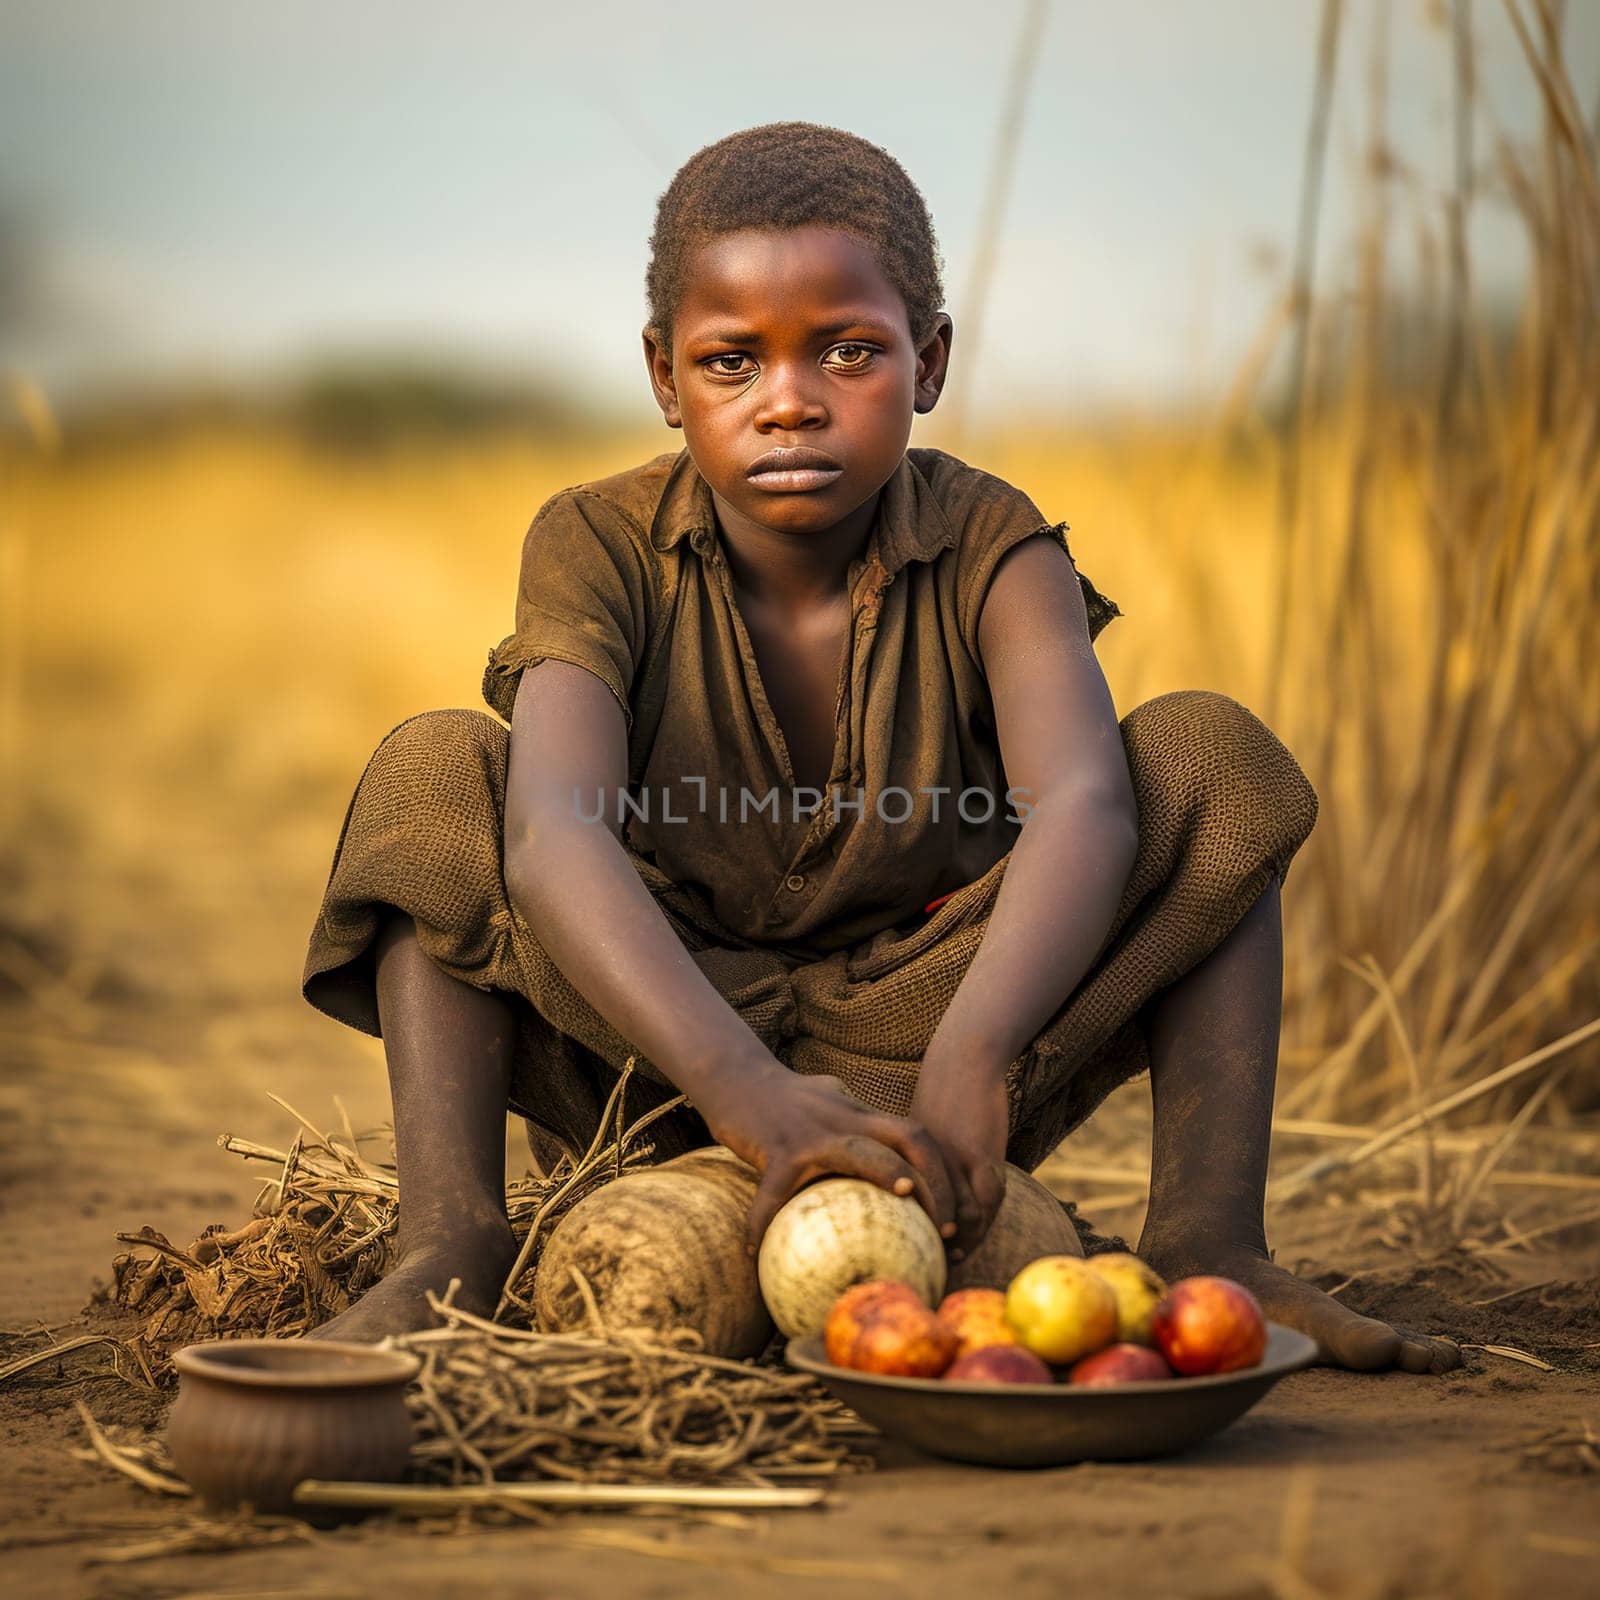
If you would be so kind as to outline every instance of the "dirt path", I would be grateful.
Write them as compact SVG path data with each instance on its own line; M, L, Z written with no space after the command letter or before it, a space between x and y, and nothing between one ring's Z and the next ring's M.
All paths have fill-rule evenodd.
M1476 1351L1466 1372L1444 1380L1302 1373L1211 1443L1173 1461L1013 1474L956 1468L884 1446L877 1471L842 1484L831 1506L735 1528L611 1517L567 1522L554 1529L349 1530L256 1549L116 1562L127 1547L170 1535L182 1513L69 1453L83 1443L74 1397L102 1416L133 1414L159 1426L160 1408L108 1376L64 1385L48 1367L0 1392L0 1499L9 1593L22 1596L503 1594L693 1596L729 1580L746 1593L869 1595L978 1591L1005 1595L1198 1596L1576 1595L1590 1592L1600 1545L1600 1479L1523 1462L1519 1445L1540 1429L1600 1419L1600 1364L1591 1288L1549 1311L1534 1296L1471 1312L1479 1324L1572 1370L1548 1372ZM308 1011L274 1001L207 1023L208 1009L102 1007L73 1034L63 1019L16 1007L0 1015L7 1071L0 1093L0 1164L7 1270L0 1280L0 1324L10 1333L75 1320L92 1280L105 1277L117 1230L148 1222L179 1238L247 1211L255 1183L214 1141L219 1130L275 1136L282 1117L262 1096L268 1086L315 1117L341 1088L358 1123L383 1116L377 1051ZM1389 1278L1364 1293L1437 1303ZM97 1371L102 1356L75 1357L66 1376Z

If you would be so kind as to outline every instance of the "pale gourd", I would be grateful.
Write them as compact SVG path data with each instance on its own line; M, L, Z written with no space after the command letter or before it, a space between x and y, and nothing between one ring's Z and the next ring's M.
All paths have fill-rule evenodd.
M724 1147L711 1145L611 1181L576 1204L551 1233L535 1276L534 1301L539 1327L548 1332L592 1329L586 1304L572 1269L576 1267L591 1290L607 1333L629 1329L659 1334L684 1326L698 1332L708 1353L731 1358L753 1357L763 1349L773 1333L746 1245L747 1216L759 1182L756 1170Z
M836 1297L853 1284L878 1279L905 1281L932 1307L943 1296L947 1272L944 1242L918 1200L900 1196L866 1180L840 1177L815 1182L790 1199L773 1218L762 1241L757 1264L761 1294L778 1329L789 1337L821 1331Z

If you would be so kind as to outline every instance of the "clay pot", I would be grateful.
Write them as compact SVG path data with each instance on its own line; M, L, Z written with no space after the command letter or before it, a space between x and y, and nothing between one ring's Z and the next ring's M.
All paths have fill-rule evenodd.
M169 1419L167 1441L176 1468L208 1505L224 1509L246 1504L263 1513L291 1513L293 1487L303 1479L384 1482L400 1480L407 1471L412 1430L403 1394L421 1366L417 1357L397 1351L338 1341L243 1339L188 1346L173 1357L180 1376L179 1396Z

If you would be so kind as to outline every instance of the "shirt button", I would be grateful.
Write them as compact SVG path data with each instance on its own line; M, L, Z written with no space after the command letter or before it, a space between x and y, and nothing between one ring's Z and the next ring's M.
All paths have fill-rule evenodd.
M785 887L792 892L798 892L805 887L806 880L802 874L791 874L785 880Z

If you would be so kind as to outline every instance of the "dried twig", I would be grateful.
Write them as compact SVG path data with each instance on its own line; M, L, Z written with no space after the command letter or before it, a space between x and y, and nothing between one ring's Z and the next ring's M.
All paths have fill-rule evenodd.
M695 1565L724 1569L751 1568L765 1573L831 1582L904 1584L905 1571L895 1563L882 1561L859 1561L846 1558L779 1556L744 1547L734 1549L690 1543L675 1538L661 1539L620 1529L580 1527L566 1527L543 1534L550 1542L679 1561Z
M117 1376L126 1377L117 1358L126 1348L122 1340L107 1335L83 1335L49 1346L0 1366L0 1384L31 1369L79 1350L97 1346L109 1346L113 1352L113 1369Z
M1459 1347L1464 1350L1477 1350L1490 1355L1528 1365L1547 1372L1556 1371L1555 1367L1530 1353L1516 1348L1497 1344L1479 1344L1465 1343Z
M311 1543L318 1537L312 1529L296 1518L236 1517L193 1517L151 1538L89 1551L83 1558L87 1565L122 1565L183 1554L210 1553L258 1548L287 1543Z
M181 1480L156 1470L142 1462L135 1453L113 1443L81 1400L74 1400L75 1407L84 1425L95 1455L115 1470L152 1492L182 1497L192 1495L191 1487Z
M705 1354L687 1329L669 1336L546 1334L490 1323L432 1295L428 1302L443 1324L393 1341L423 1360L410 1397L418 1432L412 1463L420 1477L453 1485L493 1486L508 1478L536 1476L575 1484L744 1485L769 1489L776 1478L825 1477L868 1464L849 1444L868 1430L805 1375Z
M548 1483L522 1482L448 1486L426 1486L336 1482L307 1479L295 1486L294 1501L303 1506L393 1510L415 1515L456 1515L463 1509L524 1504L610 1508L656 1505L703 1508L770 1509L817 1506L827 1498L823 1489L802 1487L601 1484L566 1482Z
M1545 1046L1435 1102L1373 1138L1351 1153L1333 1152L1310 1163L1285 1178L1275 1186L1274 1198L1281 1200L1334 1171L1359 1164L1421 1128L1424 1124L1459 1108L1600 1033L1599 1017Z
M1540 1466L1549 1470L1585 1474L1600 1473L1600 1435L1586 1418L1574 1425L1563 1425L1540 1431L1525 1441L1521 1452L1523 1464Z

